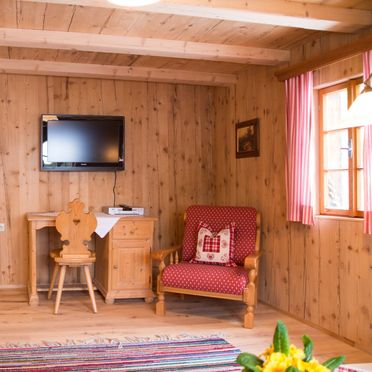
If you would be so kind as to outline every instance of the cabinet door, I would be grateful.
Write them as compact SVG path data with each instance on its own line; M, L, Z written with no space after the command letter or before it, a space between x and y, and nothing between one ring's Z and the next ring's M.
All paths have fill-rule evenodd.
M114 290L147 289L151 287L151 271L150 264L151 246L149 240L113 240L113 257L112 280L112 287Z

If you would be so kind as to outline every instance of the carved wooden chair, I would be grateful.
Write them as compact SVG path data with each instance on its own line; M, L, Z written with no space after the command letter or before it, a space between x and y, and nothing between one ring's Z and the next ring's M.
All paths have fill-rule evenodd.
M202 296L242 301L247 305L244 317L244 328L253 328L254 311L257 301L256 281L258 273L260 238L260 215L255 209L246 207L208 206L190 206L185 213L185 228L182 246L168 248L157 251L152 254L153 260L159 261L159 273L157 281L158 300L156 304L156 315L165 315L165 292ZM203 242L209 242L216 238L216 232L221 232L227 224L233 223L235 228L235 248L232 259L236 266L226 266L195 261L197 245L202 245L202 251L206 248L199 235L201 227L208 225L215 232ZM217 251L213 248L205 252ZM181 261L178 259L182 250Z
M57 314L59 309L66 271L66 267L83 267L94 313L98 311L97 310L89 267L96 261L95 253L88 249L88 243L91 239L91 236L95 230L97 225L97 221L95 215L91 212L87 213L83 213L84 205L78 198L68 204L68 212L63 211L56 217L56 229L61 235L61 241L63 242L62 249L55 249L49 254L55 263L49 290L48 295L49 300L51 297L57 275L60 267L59 281L54 313Z

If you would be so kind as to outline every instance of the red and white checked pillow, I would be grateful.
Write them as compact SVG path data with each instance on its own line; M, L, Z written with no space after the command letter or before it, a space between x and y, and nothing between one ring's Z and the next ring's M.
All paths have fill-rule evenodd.
M207 224L201 221L198 226L198 237L195 257L189 262L194 263L204 263L221 265L226 266L237 266L233 260L235 244L235 223L231 222L218 232L213 232L211 227Z

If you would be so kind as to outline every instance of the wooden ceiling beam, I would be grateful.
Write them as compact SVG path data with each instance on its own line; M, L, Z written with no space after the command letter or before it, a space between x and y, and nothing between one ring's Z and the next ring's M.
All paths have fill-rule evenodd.
M109 53L128 54L204 60L268 65L273 65L290 60L290 52L286 50L262 48L205 43L187 41L134 37L86 33L52 31L40 30L22 29L0 28L0 46L72 50Z
M41 75L96 78L105 79L139 81L158 82L188 84L196 85L219 86L230 86L236 84L237 80L237 76L232 74L210 73L191 71L138 67L116 66L108 65L88 64L50 61L11 59L0 59L0 73L32 75Z
M340 60L354 56L362 53L371 49L372 43L372 35L368 35L364 37L351 43L330 51L322 54L316 57L306 60L298 64L279 69L275 74L279 81L284 81L292 77L299 75L308 71L312 71L331 64Z
M124 9L154 13L158 13L179 15L223 20L274 25L323 31L346 32L354 32L360 28L370 26L372 22L372 11L353 9L310 3L284 0L164 0L158 3L144 7L130 8ZM97 7L112 8L124 8L108 2L107 0L22 0L24 1Z

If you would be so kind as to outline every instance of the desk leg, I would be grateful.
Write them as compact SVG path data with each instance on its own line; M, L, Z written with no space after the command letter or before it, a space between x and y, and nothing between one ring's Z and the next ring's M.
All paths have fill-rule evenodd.
M36 260L36 228L34 222L30 221L28 226L29 232L29 279L28 288L29 300L29 304L34 306L39 304L39 300L37 291Z

